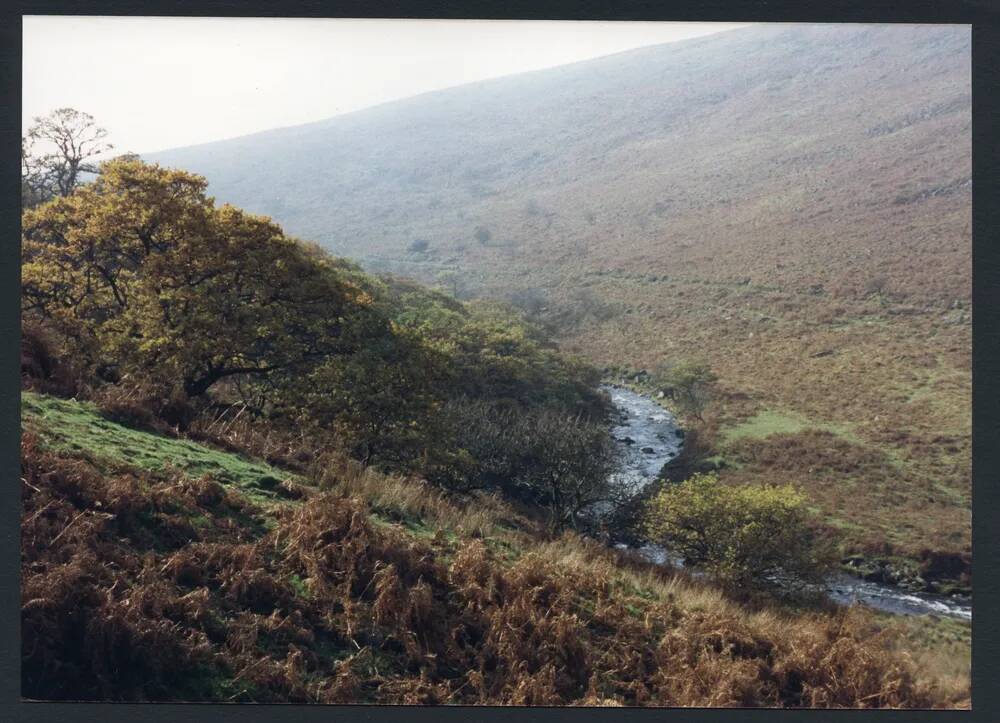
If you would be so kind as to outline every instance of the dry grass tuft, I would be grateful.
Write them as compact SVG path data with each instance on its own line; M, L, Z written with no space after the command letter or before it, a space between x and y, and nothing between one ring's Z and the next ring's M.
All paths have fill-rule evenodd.
M467 495L449 494L418 477L385 474L338 453L319 454L307 472L320 488L344 497L364 500L377 512L397 521L408 520L431 522L437 527L472 537L482 537L493 533L499 527L533 528L533 524L527 516L514 510L511 505L493 494L479 493Z

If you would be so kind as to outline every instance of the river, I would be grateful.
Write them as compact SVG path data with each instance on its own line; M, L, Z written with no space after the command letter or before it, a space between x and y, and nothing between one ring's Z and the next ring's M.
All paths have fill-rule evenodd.
M634 492L656 479L664 465L679 454L683 441L676 419L653 399L622 387L604 386L604 390L609 393L617 414L612 432L622 454L621 468L612 478L614 483ZM847 605L858 602L879 610L895 614L934 614L969 620L973 616L969 598L909 592L893 586L861 580L845 573L836 573L826 582L828 595L836 602ZM644 556L658 563L675 562L663 548L651 546L639 550Z

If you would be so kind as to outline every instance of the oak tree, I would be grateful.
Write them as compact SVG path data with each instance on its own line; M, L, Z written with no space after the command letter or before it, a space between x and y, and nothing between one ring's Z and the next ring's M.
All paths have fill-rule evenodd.
M239 375L263 379L276 372L292 374L333 354L344 353L352 347L352 315L359 316L372 303L369 294L340 273L334 260L315 257L268 220L225 205L218 209L205 193L205 179L182 171L163 169L130 158L104 163L98 180L26 213L23 220L23 311L41 316L71 341L76 354L105 379L120 379L124 374L141 375L165 384L179 384L190 397L200 396L220 380Z

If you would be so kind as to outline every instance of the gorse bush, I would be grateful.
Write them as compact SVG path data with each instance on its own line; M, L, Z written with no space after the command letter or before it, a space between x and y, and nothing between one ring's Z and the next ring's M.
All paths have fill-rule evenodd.
M779 581L785 585L820 581L831 562L827 548L814 532L803 495L790 486L726 486L715 474L696 474L684 482L667 486L649 501L645 517L647 535L693 564L704 568L725 584L733 588L764 587Z

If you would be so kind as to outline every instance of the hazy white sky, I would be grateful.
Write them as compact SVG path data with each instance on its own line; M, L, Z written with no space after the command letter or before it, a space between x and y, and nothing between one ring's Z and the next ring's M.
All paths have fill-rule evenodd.
M735 28L740 24L639 22L213 18L30 16L24 18L22 122L66 105L90 113L106 129L117 151L147 152L232 137L276 127L306 123L391 100L477 80L560 65L646 45L668 42Z

